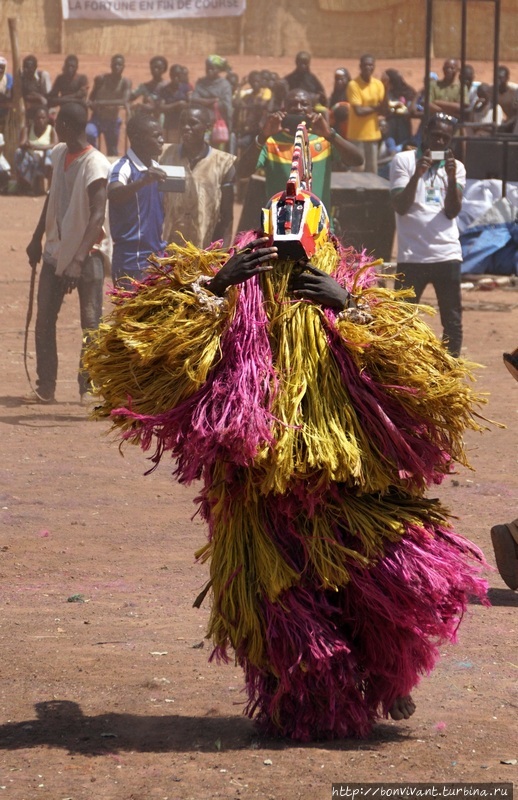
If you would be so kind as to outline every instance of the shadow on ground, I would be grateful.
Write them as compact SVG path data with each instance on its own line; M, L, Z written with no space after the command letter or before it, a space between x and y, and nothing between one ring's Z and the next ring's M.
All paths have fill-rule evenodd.
M152 716L140 716L131 714L109 713L91 717L85 716L77 703L65 700L53 700L35 704L36 718L4 724L0 728L0 750L15 750L42 746L65 749L72 754L94 756L125 751L150 752L209 752L264 748L282 750L291 748L314 747L338 750L378 749L380 743L408 738L408 732L388 724L378 724L368 740L348 739L330 742L303 744L282 739L273 739L260 736L254 722L244 717L230 717L212 716L196 717L176 715Z
M29 403L21 396L0 396L0 408L25 410L21 413L0 416L0 423L16 426L31 427L37 422L39 427L53 427L58 423L84 421L88 414L88 409L81 406L79 399L75 402L48 404ZM78 410L73 413L72 408Z

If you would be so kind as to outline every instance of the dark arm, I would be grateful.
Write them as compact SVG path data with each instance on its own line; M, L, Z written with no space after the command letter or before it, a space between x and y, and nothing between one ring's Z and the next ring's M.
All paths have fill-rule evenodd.
M236 177L239 179L243 179L248 178L255 172L259 155L262 149L263 144L262 140L266 141L263 135L259 134L243 153L236 164Z
M429 109L431 113L436 113L441 112L452 115L452 116L459 117L460 111L460 103L451 101L435 100L436 101L430 102Z
M146 170L138 180L128 184L124 184L118 181L109 184L108 191L108 201L114 205L121 205L127 202L143 187L152 183L165 180L166 176L165 171L153 166Z
M272 267L268 262L278 257L276 247L264 247L269 241L269 237L263 237L251 242L240 251L236 251L234 255L228 260L211 281L206 284L207 289L217 296L223 296L230 286L242 283L262 272L271 271Z
M106 207L107 183L107 179L99 179L88 185L89 209L89 220L80 244L73 259L84 264L94 244L100 240L105 216Z
M391 196L391 202L394 209L399 215L405 215L409 210L415 200L415 196L419 178L420 177L415 172L404 189L395 191Z
M445 167L448 179L447 188L444 205L444 211L448 219L454 219L460 213L462 204L462 193L456 182L456 163L451 150L446 150Z
M321 114L313 114L311 120L311 130L316 134L321 136L331 143L338 153L343 163L347 166L359 166L363 165L364 161L363 155L355 145L341 137L334 129L330 127L326 118Z
M348 306L349 295L348 291L344 288L330 275L315 267L310 262L307 263L303 272L298 275L294 274L290 281L290 289L297 298L305 299L317 304L340 311L344 310Z
M76 288L86 261L94 244L100 240L102 233L102 227L105 220L107 179L102 178L93 182L88 186L89 208L89 219L82 238L74 257L65 269L62 276L65 292L70 293Z
M101 88L104 76L96 76L94 79L94 84L89 96L89 102L93 104L96 99L96 96L99 89Z
M236 164L236 175L237 179L242 179L250 177L256 170L259 156L268 138L277 134L281 129L285 112L277 111L268 115L265 120L261 130L254 140L244 152Z
M75 101L82 102L86 100L88 92L88 85L86 76L83 76L84 79L75 93L64 95L55 94L55 92L59 92L59 75L48 97L48 102L49 106L60 106L65 103Z
M26 249L27 254L29 259L29 263L32 268L35 268L41 259L42 255L42 241L45 230L46 222L46 217L49 199L49 195L47 193L39 220L30 242Z
M20 146L28 149L42 152L53 149L58 142L59 141L57 133L54 127L52 127L50 137L51 140L49 144L33 144L29 141L28 136L28 129L26 134L26 138L24 142L20 142Z
M131 85L130 81L128 79L124 86L123 94L120 98L97 100L96 97L97 91L100 86L100 83L96 88L95 84L90 94L89 101L93 107L123 107L127 106L130 97Z

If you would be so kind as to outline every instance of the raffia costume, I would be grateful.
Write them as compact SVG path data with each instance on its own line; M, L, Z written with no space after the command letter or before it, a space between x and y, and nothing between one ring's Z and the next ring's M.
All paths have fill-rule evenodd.
M413 306L390 290L376 287L372 267L359 255L328 240L311 261L350 291L357 306L342 314L296 298L289 292L290 261L275 261L273 270L230 289L222 301L205 290L201 276L211 277L228 258L228 252L171 245L168 259L157 259L149 277L133 291L114 294L114 310L102 326L87 359L87 368L104 401L95 414L110 418L123 439L150 451L155 465L169 452L180 483L202 482L198 500L208 527L208 541L196 555L210 565L211 612L207 636L214 642L214 657L226 659L231 651L244 670L248 695L247 714L256 717L264 731L301 740L368 735L373 723L433 668L440 644L453 639L470 595L485 596L481 552L452 531L440 502L424 497L427 486L440 483L455 461L465 463L462 439L465 428L478 429L467 365L449 356ZM255 237L246 233L238 247Z

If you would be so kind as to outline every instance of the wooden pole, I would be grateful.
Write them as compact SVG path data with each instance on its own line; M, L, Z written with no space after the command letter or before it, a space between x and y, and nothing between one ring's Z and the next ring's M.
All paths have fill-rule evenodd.
M425 94L423 118L423 125L426 126L429 117L430 93L430 72L433 47L433 0L427 0L426 7L425 52L425 73L424 90Z
M245 39L246 17L246 11L239 17L239 30L238 55L245 55Z
M12 105L7 118L5 130L6 153L6 157L12 168L14 161L14 153L18 145L21 129L24 123L24 105L21 87L20 59L18 37L17 22L17 18L8 18L8 23L11 47L12 59L13 90L12 99Z

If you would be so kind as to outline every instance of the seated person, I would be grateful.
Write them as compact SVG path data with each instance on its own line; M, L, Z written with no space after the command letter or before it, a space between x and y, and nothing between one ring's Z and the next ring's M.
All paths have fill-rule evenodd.
M510 81L510 71L508 67L504 65L500 65L498 69L498 102L504 113L506 120L515 117L518 109L518 84Z
M465 86L468 92L468 109L471 113L477 99L477 90L481 83L480 81L475 80L475 74L474 67L469 64L465 64L460 76L462 84Z
M384 84L387 103L387 109L388 137L393 139L395 143L403 145L409 142L412 138L411 117L411 107L417 93L405 80L399 71L389 68L382 74L381 79Z
M505 132L514 133L518 133L518 85L510 81L510 71L508 67L504 65L500 65L498 69L498 103L502 109L504 116L504 120L503 124Z
M499 104L496 108L495 123L493 123L493 106L492 87L486 83L481 83L477 90L477 98L473 106L471 113L471 122L467 126L467 134L475 136L489 136L493 131L493 124L501 125L503 120L503 111Z
M32 121L21 130L19 146L15 153L14 162L18 193L29 194L44 195L46 190L45 180L49 186L52 174L51 150L58 142L57 132L50 122L47 108L41 107L32 112Z

